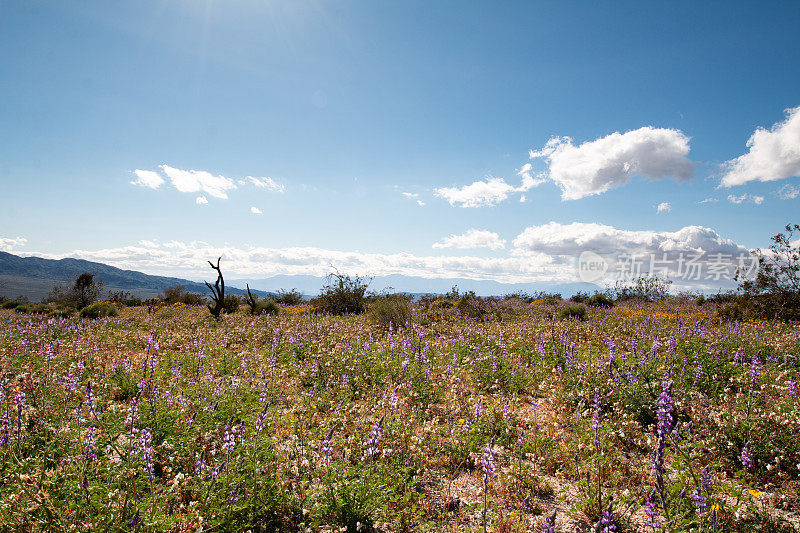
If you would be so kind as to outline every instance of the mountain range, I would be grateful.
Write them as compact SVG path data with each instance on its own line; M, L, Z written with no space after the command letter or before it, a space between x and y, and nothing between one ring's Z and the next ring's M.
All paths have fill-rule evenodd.
M89 272L95 274L97 280L102 282L104 289L112 292L125 291L142 298L155 297L168 287L183 285L188 292L205 294L209 292L204 283L181 278L150 275L137 271L120 269L106 264L71 258L55 260L31 256L23 257L0 251L0 296L12 298L23 296L33 301L40 301L57 285L62 286L70 284L82 273ZM378 292L386 291L401 292L414 295L447 293L456 285L460 291L474 291L480 296L501 295L519 292L531 293L544 292L556 292L566 297L580 291L593 292L603 288L589 283L503 283L487 280L475 280L455 278L428 278L397 275L375 276L370 279L369 289ZM326 283L326 278L322 276L298 275L278 275L267 278L255 279L226 279L226 292L239 295L246 294L242 288L249 284L254 293L262 297L266 297L282 289L288 290L295 289L307 296L317 295Z

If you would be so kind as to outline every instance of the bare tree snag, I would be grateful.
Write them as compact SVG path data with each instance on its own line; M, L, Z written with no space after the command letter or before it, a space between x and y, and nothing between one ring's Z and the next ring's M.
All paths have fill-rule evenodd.
M213 286L210 283L206 282L205 283L212 292L212 303L207 305L208 308L211 314L218 320L223 309L223 305L225 296L225 289L223 276L219 265L221 258L219 256L216 266L209 260L208 262L212 269L216 270L218 274L217 280Z

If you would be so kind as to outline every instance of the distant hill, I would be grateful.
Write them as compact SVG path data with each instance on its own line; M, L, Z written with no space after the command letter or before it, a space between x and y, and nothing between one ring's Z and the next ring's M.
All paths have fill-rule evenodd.
M209 290L204 284L180 278L148 275L137 271L119 269L102 263L70 258L55 260L36 257L22 257L0 251L0 296L12 298L23 295L33 301L38 301L45 297L55 285L72 284L80 273L89 272L95 274L97 280L102 282L104 291L127 291L135 296L143 298L155 297L165 289L177 285L183 285L189 293L208 294ZM226 280L226 292L239 295L246 294L244 290ZM269 296L268 292L252 290L261 297Z
M369 286L369 290L382 291L390 288L393 292L402 292L415 295L447 293L454 285L462 292L471 290L481 296L500 296L517 292L536 293L540 291L560 294L567 298L581 291L590 293L603 290L604 287L589 283L550 283L546 282L524 283L504 283L488 280L474 280L455 278L427 278L398 275L374 276ZM326 282L325 277L305 275L280 275L259 279L236 279L231 281L243 287L248 282L250 287L272 292L284 289L288 290L294 288L306 295L317 295Z
M12 298L23 295L33 301L39 301L49 293L55 285L71 284L82 272L91 272L102 282L104 291L129 291L132 295L144 298L155 297L168 287L183 285L189 293L209 294L207 287L202 283L179 278L149 275L137 271L120 269L102 263L70 258L55 260L36 257L23 257L0 251L0 296ZM414 295L447 293L454 285L462 292L471 290L482 296L503 295L518 292L535 293L540 291L560 293L566 298L580 291L591 293L604 288L590 283L503 283L487 280L474 280L454 278L426 278L398 275L374 276L369 288L376 291L390 290ZM247 294L243 288L248 282L254 293L266 298L281 289L295 289L307 296L317 295L326 282L325 277L305 275L279 275L260 279L226 279L226 292L239 295Z

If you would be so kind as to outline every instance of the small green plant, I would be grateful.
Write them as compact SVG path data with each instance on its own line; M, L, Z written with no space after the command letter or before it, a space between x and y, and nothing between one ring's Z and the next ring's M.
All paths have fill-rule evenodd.
M111 302L98 302L85 307L80 312L80 316L86 318L93 318L91 319L118 316L119 313L117 307Z
M408 298L399 294L393 294L379 297L370 305L369 310L370 319L384 329L397 329L403 327L410 321L412 312L412 307Z
M583 322L586 318L587 312L586 307L582 304L569 304L562 308L559 312L558 316L562 319L577 319Z
M614 303L613 299L606 295L601 293L597 293L586 299L586 304L593 307L613 307Z

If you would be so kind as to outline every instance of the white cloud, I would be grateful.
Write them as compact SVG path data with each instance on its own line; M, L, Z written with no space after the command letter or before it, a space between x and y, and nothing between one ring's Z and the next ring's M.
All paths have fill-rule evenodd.
M672 207L670 203L668 202L661 202L657 207L657 213L667 213L671 212Z
M520 197L520 203L525 203L527 200L525 193Z
M592 223L574 223L565 225L554 222L527 228L512 242L516 248L512 253L523 257L530 253L542 254L551 258L554 263L566 258L577 258L582 252L593 252L604 257L609 265L609 278L625 269L630 273L635 264L641 273L651 272L651 268L658 274L664 274L675 279L676 287L720 286L719 280L709 280L706 276L710 264L715 261L725 267L729 284L740 257L750 258L749 250L729 239L725 239L712 229L699 226L688 226L673 232L663 232L644 230L622 230L611 226ZM697 279L685 275L691 273L687 264L693 257L698 258L695 262L701 265Z
M204 196L198 196L196 199L196 204L201 205L207 205L208 203L208 201L206 197Z
M545 175L544 173L538 173L534 177L532 170L532 165L529 163L525 163L517 173L518 175L522 177L522 185L516 190L523 192L527 191L546 182Z
M521 185L517 188L506 182L503 178L489 177L481 181L476 181L469 185L461 187L445 187L433 189L435 196L446 199L453 206L459 206L464 208L493 206L502 202L515 192L526 192L546 181L540 175L532 176L532 167L529 163L524 165L517 173L522 179Z
M511 185L506 183L504 179L491 177L483 181L476 181L469 185L461 187L446 187L434 189L435 196L446 199L453 206L459 205L460 207L471 208L489 206L494 206L505 200L516 189Z
M709 197L710 198L707 198L698 202L698 204L715 203L719 201L718 199Z
M773 181L800 175L800 107L785 110L786 118L783 122L775 123L770 130L759 128L753 133L747 142L748 152L734 159L728 161L723 165L726 171L721 180L721 185L727 187L744 184L750 181Z
M505 248L505 240L500 238L498 234L490 231L473 229L469 229L468 231L462 234L453 234L439 242L434 243L432 247L436 249L447 248L469 249L472 248L488 248L494 250Z
M213 175L207 171L187 170L182 170L166 165L160 165L159 167L170 180L173 186L180 192L203 192L215 198L224 199L228 199L227 192L229 190L236 189L236 185L232 179L219 175Z
M732 195L732 194L727 197L729 201L734 204L741 204L745 202L751 202L757 205L759 205L764 201L764 197L745 193L739 196Z
M0 237L0 251L9 252L13 251L16 248L24 246L27 241L28 240L22 237L10 238Z
M245 179L240 181L240 184L244 184L246 180L255 186L261 188L265 188L270 191L274 192L283 193L285 192L285 186L276 182L272 178L268 177L259 177L247 176Z
M425 205L425 203L423 201L419 200L417 200L417 204L421 207L424 207Z
M746 249L709 228L690 226L674 232L631 231L598 224L575 223L564 225L551 222L540 226L529 227L514 240L514 249L505 257L448 256L422 256L405 253L384 254L354 252L308 247L281 248L217 246L201 241L142 241L136 245L91 251L79 250L61 255L25 253L50 258L73 257L106 263L121 268L139 270L147 273L199 279L207 278L210 273L204 259L222 256L226 274L232 279L301 274L319 276L328 274L333 267L348 273L380 276L395 274L428 278L457 278L506 282L572 282L578 280L575 259L584 251L593 251L609 258L612 275L618 266L619 254L651 254L658 259L666 256L670 272L676 272L679 254L724 254L729 257L747 253ZM693 287L719 287L719 282L700 280L674 284ZM649 266L645 261L641 272L646 271Z
M251 206L250 211L254 214L258 214L258 215L262 214L262 211L258 208L254 206Z
M417 193L405 192L400 193L405 197L409 199L414 199L419 197L419 194Z
M800 187L788 184L786 184L778 190L776 194L780 199L787 200L797 199L800 195Z
M164 182L163 178L155 171L137 169L132 172L136 175L136 179L130 182L131 184L146 187L153 189L160 187Z
M77 250L64 255L35 254L47 258L73 257L106 263L121 268L139 270L147 273L201 279L211 275L205 259L222 256L225 274L231 279L240 278L267 277L282 274L323 276L330 273L332 266L347 273L378 276L395 274L428 278L458 278L507 282L526 282L571 280L572 270L544 255L530 254L524 257L420 256L407 253L381 254L331 250L312 247L275 248L253 247L215 246L202 241L186 242L171 241L156 243L158 247L137 245L91 251Z
M621 134L617 132L601 138L575 146L570 137L553 137L538 151L530 151L530 157L546 159L549 167L549 178L562 188L562 200L573 200L602 193L626 184L634 176L640 175L653 180L671 177L679 181L693 178L693 164L687 157L690 150L688 137L680 130L651 127L647 126Z
M699 226L687 226L675 232L659 232L647 230L622 230L611 226L594 223L573 223L565 225L553 222L543 225L528 227L513 241L514 246L524 251L532 251L559 256L563 255L576 256L585 251L592 251L599 254L676 252L703 251L709 253L737 253L745 249L732 241L721 237L712 229Z

